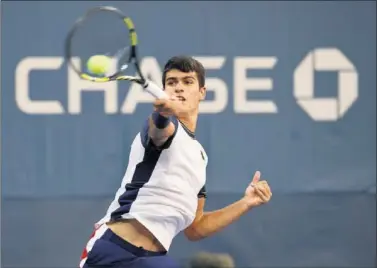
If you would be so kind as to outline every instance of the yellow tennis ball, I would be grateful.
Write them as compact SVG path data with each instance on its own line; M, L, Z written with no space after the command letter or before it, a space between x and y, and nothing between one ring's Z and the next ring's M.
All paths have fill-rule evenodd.
M100 75L102 75L108 72L108 69L109 71L111 61L109 57L104 55L95 55L91 57L90 57L88 61L87 62L87 70L93 74Z

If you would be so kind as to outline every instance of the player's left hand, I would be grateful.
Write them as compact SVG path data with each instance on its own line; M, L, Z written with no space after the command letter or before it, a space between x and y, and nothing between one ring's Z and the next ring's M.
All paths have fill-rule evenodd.
M246 189L244 199L250 208L254 207L259 206L268 202L269 202L272 196L271 190L266 180L260 180L261 173L258 170L254 175L254 176L250 184Z

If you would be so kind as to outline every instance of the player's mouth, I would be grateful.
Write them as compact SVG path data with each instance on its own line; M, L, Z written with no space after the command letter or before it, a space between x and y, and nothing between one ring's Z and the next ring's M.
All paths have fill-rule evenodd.
M182 96L176 96L176 97L179 101L184 102L186 99Z

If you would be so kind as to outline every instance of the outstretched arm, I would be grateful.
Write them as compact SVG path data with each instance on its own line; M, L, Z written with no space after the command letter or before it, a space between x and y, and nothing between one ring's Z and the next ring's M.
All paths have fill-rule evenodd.
M193 223L184 231L187 238L192 241L199 240L212 235L218 232L227 226L238 220L238 219L252 208L268 202L272 195L269 187L266 181L259 181L260 177L260 172L256 172L252 181L245 191L245 196L237 202L218 210L210 212L204 212L205 198L199 198L198 205L197 214Z
M149 116L148 121L149 127L148 131L148 135L153 142L156 146L160 146L164 144L175 132L176 128L176 123L172 120L178 120L170 116L165 116L161 115L158 111L155 111Z
M146 134L148 135L147 140L151 139L156 146L159 147L165 144L168 140L171 137L175 134L178 124L177 118L174 116L180 111L175 99L173 97L168 99L159 99L155 100L154 105L154 111L148 118L148 130Z

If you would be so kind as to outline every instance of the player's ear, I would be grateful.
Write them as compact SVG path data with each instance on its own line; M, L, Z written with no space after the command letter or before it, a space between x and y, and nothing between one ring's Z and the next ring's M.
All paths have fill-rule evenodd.
M200 101L203 101L205 99L206 95L206 87L204 86L200 88L199 87L200 97Z

